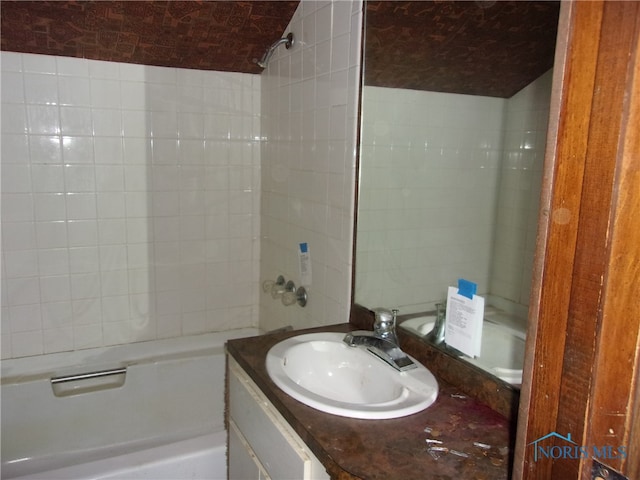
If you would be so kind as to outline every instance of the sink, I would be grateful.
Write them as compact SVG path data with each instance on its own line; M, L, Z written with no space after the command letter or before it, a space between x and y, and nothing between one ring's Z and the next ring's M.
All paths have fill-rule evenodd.
M525 333L508 326L498 324L485 320L483 324L483 329L481 345L481 352L479 357L473 358L461 354L460 357L507 382L514 385L520 385L522 381L522 371L524 358L525 340ZM423 316L404 321L399 325L403 328L423 336L431 331L435 323L435 316Z
M436 400L438 392L438 384L432 373L413 358L418 368L402 372L396 370L374 355L359 347L349 347L342 341L346 333L328 332L318 332L291 337L273 346L267 354L266 363L267 372L276 385L293 398L320 411L341 416L364 419L386 419L406 416L424 410Z

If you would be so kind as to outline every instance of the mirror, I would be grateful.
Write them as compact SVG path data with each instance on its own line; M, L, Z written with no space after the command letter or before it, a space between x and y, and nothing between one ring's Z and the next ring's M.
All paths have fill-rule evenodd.
M369 307L398 308L401 316L433 311L436 303L444 301L448 285L456 285L458 277L477 283L477 293L485 297L488 312L496 313L495 320L524 333L529 298L548 116L559 2L479 1L417 2L367 1L365 11L364 72L361 114L360 168L354 290L354 302Z

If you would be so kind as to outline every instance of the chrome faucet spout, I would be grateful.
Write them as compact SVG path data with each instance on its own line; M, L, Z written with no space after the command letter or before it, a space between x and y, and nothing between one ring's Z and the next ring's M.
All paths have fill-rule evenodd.
M446 304L444 303L436 303L436 320L433 328L425 337L425 339L435 345L439 345L444 343L445 337L445 328L446 310L445 312Z
M352 347L362 347L384 361L397 370L404 371L418 367L398 345L388 340L380 338L374 332L366 331L355 331L346 334L343 340L346 344Z
M346 344L352 347L362 347L371 353L383 360L394 368L400 371L410 370L418 366L400 349L395 331L395 323L397 310L390 311L385 309L374 309L375 314L374 331L356 331L346 334L343 340Z

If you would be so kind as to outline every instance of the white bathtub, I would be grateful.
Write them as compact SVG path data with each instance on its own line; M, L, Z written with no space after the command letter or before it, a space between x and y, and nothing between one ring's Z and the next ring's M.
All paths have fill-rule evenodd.
M2 361L1 416L2 442L2 479L156 479L179 480L188 479L226 479L226 434L224 430L224 343L227 339L257 335L256 329L239 330L80 351ZM52 385L51 379L86 373L108 371L112 374L96 378L62 382ZM125 367L127 373L116 373Z

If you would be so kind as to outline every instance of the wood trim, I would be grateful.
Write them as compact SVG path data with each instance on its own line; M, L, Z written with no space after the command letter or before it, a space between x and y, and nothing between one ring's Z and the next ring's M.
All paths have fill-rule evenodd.
M562 54L564 61L560 89L554 88L551 104L559 106L556 132L550 132L549 138L556 141L553 149L556 157L547 160L554 172L546 178L553 184L549 187L551 197L549 210L543 213L542 224L547 233L545 245L538 242L536 263L540 263L533 278L533 295L538 295L530 304L535 305L530 316L525 365L514 466L514 478L551 478L552 461L534 461L530 443L555 430L560 402L560 389L567 324L578 230L578 222L587 147L588 132L597 53L598 33L594 34L592 25L600 25L602 2L562 3L559 30L568 35Z
M640 356L638 353L640 350L640 344L636 349L634 389L632 394L633 402L632 410L629 416L629 422L628 459L636 459L640 458ZM627 462L626 468L627 478L640 478L640 462L636 461Z
M532 282L528 322L527 341L525 345L525 360L523 368L523 383L521 387L521 398L519 408L518 432L517 439L524 438L524 433L528 427L531 404L531 394L533 374L535 367L533 360L535 353L535 349L540 348L538 342L538 319L540 315L542 284L543 273L545 268L544 255L549 238L551 203L552 198L560 117L564 93L563 80L566 70L569 43L571 36L571 23L574 13L571 3L563 3L560 10L558 34L556 45L556 54L554 64L549 123L547 135L547 142L541 187L541 194L536 243L536 253L533 264ZM522 441L517 441L515 448L514 457L513 478L523 478L522 473L525 445Z
M633 52L626 82L620 82L628 94L622 99L622 125L618 151L611 215L609 220L610 238L602 299L602 316L598 338L587 434L588 444L626 447L625 454L605 461L608 466L625 473L628 478L640 478L640 420L638 416L640 405L637 395L640 354L640 305L637 282L640 277L640 132L640 50L638 43L640 38L640 6L635 1L624 9L616 19L620 37L628 35L629 47L621 50L620 62L627 63L626 52ZM590 465L586 465L581 478L590 478Z
M547 168L553 171L552 182L544 191L550 194L549 211L542 214L530 314L530 324L513 478L538 479L542 478L585 479L591 476L591 458L534 458L534 441L550 433L570 434L577 445L609 445L612 441L627 445L638 455L638 401L636 388L640 313L636 310L631 321L626 317L632 303L637 308L638 250L638 199L640 188L638 176L637 87L637 59L640 7L639 2L562 2L558 57L563 60L560 87L555 86L552 101L558 108L557 132L550 132L549 139L556 144L548 149ZM633 463L619 458L612 466L623 470ZM549 438L546 445L567 446L563 439Z
M633 45L635 26L634 15L638 5L634 2L605 2L603 10L588 138L588 144L582 188L578 234L575 256L563 366L559 408L555 431L562 433L571 432L578 445L595 445L586 433L589 401L593 380L592 371L596 356L596 342L603 337L598 334L601 318L603 288L608 259L609 228L610 212L614 205L613 190L614 178L618 157L618 139L624 128L623 122L628 61L628 54ZM580 458L553 462L553 478L575 478L588 462L589 477L591 461L585 462Z

